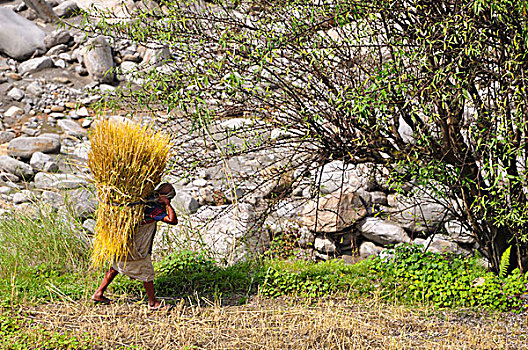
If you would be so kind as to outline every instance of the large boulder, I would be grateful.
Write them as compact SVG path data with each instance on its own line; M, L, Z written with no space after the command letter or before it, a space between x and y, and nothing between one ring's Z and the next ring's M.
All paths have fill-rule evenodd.
M171 202L172 206L178 211L189 214L196 212L200 206L199 202L192 196L189 192L181 190L176 190L175 196Z
M54 138L48 137L20 137L13 139L9 142L7 150L9 156L15 157L19 157L25 159L30 159L33 154L37 152L48 153L58 153L60 150L60 141Z
M457 243L453 241L450 237L443 235L437 234L439 235L434 235L426 239L422 239L418 238L413 241L413 244L423 245L423 249L433 253L453 253L458 254L465 253L465 251L459 247Z
M19 60L25 59L33 55L39 49L44 51L45 47L44 40L45 36L45 32L32 22L17 14L10 9L0 7L0 51L13 58Z
M254 254L262 253L269 244L269 236L258 229L257 223L258 217L253 206L245 203L238 203L237 205L224 207L205 207L195 215L196 224L199 226L204 225L200 230L203 243L217 260L230 264L240 261Z
M0 170L4 171L11 174L18 176L18 177L28 179L32 177L34 173L32 167L25 163L5 155L1 155L0 158Z
M35 175L34 182L34 186L39 189L47 189L51 190L58 189L72 189L88 185L90 181L86 178L72 174L51 174L40 172Z
M348 187L354 190L364 189L368 189L371 187L374 180L374 171L370 165L366 164L346 164L341 161L334 161L324 165L322 169L314 169L313 174L315 181L319 186L320 192L323 194L327 194L332 193L338 190L343 186Z
M114 63L111 47L103 36L100 36L93 39L89 40L83 49L83 60L88 72L93 79L101 83L111 83L114 79L114 71L113 73Z
M406 229L413 232L432 232L436 230L438 226L452 218L452 216L448 209L449 204L443 204L436 199L424 197L417 195L412 197L395 194L387 195L387 198L389 207L388 210L390 214L390 221L394 222Z
M408 243L411 241L404 229L395 224L376 217L369 217L358 224L358 229L365 238L382 245L393 244L404 242Z
M367 215L367 211L360 198L359 194L355 192L346 192L341 194L339 191L332 194L311 200L303 208L300 219L301 223L312 231L330 233L341 231L352 226L357 221L363 218Z

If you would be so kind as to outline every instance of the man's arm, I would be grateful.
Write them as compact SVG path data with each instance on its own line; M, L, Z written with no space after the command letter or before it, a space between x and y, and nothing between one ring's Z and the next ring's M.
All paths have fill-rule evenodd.
M170 203L170 201L167 197L162 195L163 196L159 196L158 201L161 204L165 206L165 208L167 215L160 221L173 225L177 225L178 221L176 214Z

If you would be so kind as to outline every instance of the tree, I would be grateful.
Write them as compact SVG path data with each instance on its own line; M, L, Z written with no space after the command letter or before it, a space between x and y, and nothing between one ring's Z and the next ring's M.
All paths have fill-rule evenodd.
M483 253L497 272L503 252L511 245L511 267L522 267L527 257L527 173L528 131L526 105L528 31L525 0L431 0L317 1L293 0L206 4L202 2L170 2L163 0L131 11L130 20L109 22L110 13L102 14L91 30L104 34L129 38L135 42L160 45L170 49L162 67L153 67L142 74L144 84L119 95L118 101L126 100L132 108L145 106L182 111L192 126L205 126L217 116L239 115L267 122L260 127L283 128L285 132L279 139L248 142L223 153L225 157L274 147L291 146L297 156L288 164L291 168L338 159L348 163L376 163L391 169L394 185L410 181L434 188L439 197L449 199L449 209L475 236ZM194 160L204 163L208 159L201 156Z

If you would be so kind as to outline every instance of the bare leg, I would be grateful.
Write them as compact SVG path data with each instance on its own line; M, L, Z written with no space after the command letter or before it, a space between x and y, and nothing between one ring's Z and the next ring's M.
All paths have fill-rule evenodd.
M161 305L160 300L156 299L155 294L153 281L149 281L151 282L143 282L148 298L149 302L149 306L152 308L157 308Z
M109 285L114 279L118 274L118 271L117 271L111 267L110 268L107 272L106 272L102 281L99 287L96 291L92 297L92 300L99 302L107 303L111 302L111 300L105 297L104 294L106 290Z

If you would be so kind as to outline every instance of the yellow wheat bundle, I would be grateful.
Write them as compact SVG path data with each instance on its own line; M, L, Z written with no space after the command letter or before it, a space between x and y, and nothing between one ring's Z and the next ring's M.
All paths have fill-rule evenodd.
M144 126L131 122L121 122L109 120L100 120L94 127L90 136L91 150L89 154L88 165L93 175L98 194L99 204L97 212L96 234L91 259L94 267L100 267L107 263L112 263L127 256L129 247L128 243L133 235L135 227L142 221L144 205L128 205L132 203L140 202L153 192L154 188L160 181L169 156L170 142L167 136L153 131L151 127Z

